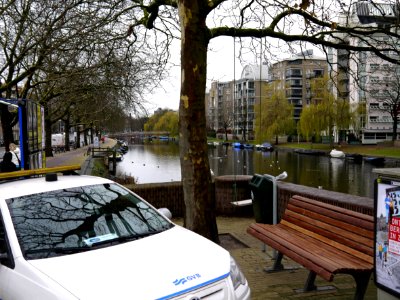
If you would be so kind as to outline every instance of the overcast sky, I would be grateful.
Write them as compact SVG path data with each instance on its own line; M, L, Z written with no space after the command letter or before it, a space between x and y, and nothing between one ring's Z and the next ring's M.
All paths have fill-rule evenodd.
M236 75L236 79L240 78L241 72L243 67L236 57L236 62L234 65L234 51L233 38L229 37L219 37L219 38L211 40L208 53L207 80L207 90L211 85L211 81L230 81L234 79L234 68ZM180 67L178 66L172 69L170 73L170 77L162 83L163 88L158 89L152 94L145 97L149 102L148 108L151 115L156 108L168 108L178 110L179 106L180 78ZM178 44L172 58L175 62L179 63L180 59L179 54L179 44ZM238 48L234 50L238 53ZM249 63L254 63L249 60Z

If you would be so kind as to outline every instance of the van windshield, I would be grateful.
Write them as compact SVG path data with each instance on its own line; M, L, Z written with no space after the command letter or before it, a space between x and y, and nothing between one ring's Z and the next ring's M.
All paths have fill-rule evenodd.
M121 243L155 234L168 229L174 226L154 209L131 192L116 184L99 184L58 190L9 199L7 202L19 243L26 259L37 259L79 252Z

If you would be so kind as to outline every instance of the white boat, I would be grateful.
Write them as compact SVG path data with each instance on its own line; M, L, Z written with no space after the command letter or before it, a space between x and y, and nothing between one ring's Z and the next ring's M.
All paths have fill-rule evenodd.
M345 157L345 153L342 151L334 149L332 149L330 153L330 156L334 158L343 158Z

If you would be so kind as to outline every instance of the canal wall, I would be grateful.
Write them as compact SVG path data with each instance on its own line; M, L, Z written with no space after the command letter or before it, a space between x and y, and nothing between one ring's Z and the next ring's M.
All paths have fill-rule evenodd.
M277 185L278 215L281 216L286 206L289 199L292 195L299 195L352 210L369 215L373 215L374 211L374 201L370 198L357 196L341 193L310 187L278 181ZM230 202L241 200L251 199L251 190L250 181L253 176L247 175L227 175L215 177L214 181L215 187L216 211L217 215L222 216L253 216L253 210L252 206L235 206ZM174 217L183 217L184 213L184 209L183 190L181 182L169 182L165 183L138 184L126 185L129 189L145 199L157 208L166 207L171 211ZM265 199L265 201L271 201L271 199Z

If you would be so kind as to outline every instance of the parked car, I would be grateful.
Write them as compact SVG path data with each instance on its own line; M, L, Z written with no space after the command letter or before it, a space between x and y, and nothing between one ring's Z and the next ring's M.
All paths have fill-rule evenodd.
M209 240L172 222L169 210L165 208L158 210L136 194L121 185L104 178L79 175L65 175L50 173L43 177L21 179L21 171L0 175L7 180L0 183L0 299L162 299L250 299L250 291L247 281L228 251ZM37 174L43 174L38 170L32 170Z

